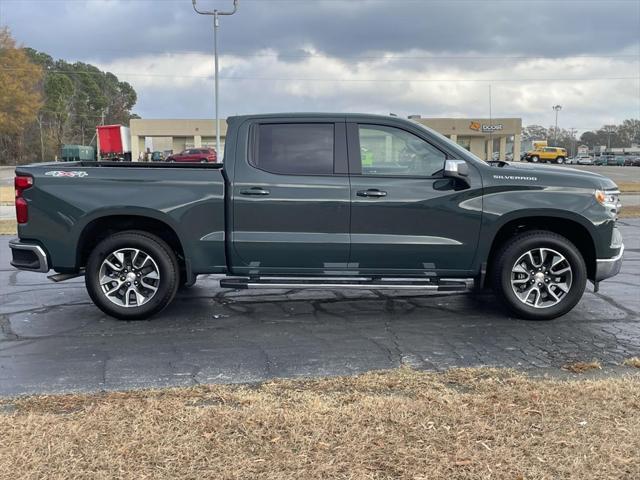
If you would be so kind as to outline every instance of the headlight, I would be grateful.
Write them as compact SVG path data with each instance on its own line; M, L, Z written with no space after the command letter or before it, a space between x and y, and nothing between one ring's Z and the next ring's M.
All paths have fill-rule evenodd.
M619 198L620 194L619 190L596 190L594 195L597 202L607 208L612 210L615 214L619 213L622 206Z

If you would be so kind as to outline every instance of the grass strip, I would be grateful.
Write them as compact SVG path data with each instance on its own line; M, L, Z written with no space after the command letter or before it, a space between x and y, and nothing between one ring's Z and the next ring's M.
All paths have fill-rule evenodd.
M538 478L589 479L640 478L640 376L631 373L623 377L569 380L535 379L509 370L463 369L433 374L402 369L348 377L301 381L281 380L254 386L213 386L149 391L34 397L0 400L0 478L118 478L333 479L360 478L375 479L423 479Z

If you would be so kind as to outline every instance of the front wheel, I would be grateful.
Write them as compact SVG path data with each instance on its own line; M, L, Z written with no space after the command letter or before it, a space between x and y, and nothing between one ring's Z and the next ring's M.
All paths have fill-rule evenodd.
M86 267L85 278L86 287L92 300L103 312L118 319L127 320L145 319L159 312L167 306L175 296L180 281L180 268L175 254L163 240L152 234L140 231L125 231L111 236L99 243L90 254Z
M563 164L565 162L565 158L563 157L559 157L556 159L556 163L559 164Z
M531 162L536 163L540 162L539 161L539 157L534 155L535 156L530 156Z
M563 315L571 310L581 298L585 290L587 275L585 262L579 250L566 238L554 233L545 231L531 231L515 237L506 243L498 253L493 268L493 283L496 293L503 301L507 308L520 317L533 320L549 320Z

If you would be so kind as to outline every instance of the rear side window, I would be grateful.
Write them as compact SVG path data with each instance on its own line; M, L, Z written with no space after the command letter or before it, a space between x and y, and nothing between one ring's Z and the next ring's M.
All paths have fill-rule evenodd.
M272 173L295 175L311 175L334 174L334 125L316 123L302 124L262 124L258 126L256 138L257 144L250 163L256 167Z

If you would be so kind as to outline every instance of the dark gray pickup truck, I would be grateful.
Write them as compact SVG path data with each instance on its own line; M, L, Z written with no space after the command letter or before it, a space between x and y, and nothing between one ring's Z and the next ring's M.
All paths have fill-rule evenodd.
M60 280L84 274L90 298L107 314L123 319L145 318L162 310L174 297L180 285L193 285L198 274L225 274L220 286L230 288L335 288L452 290L491 287L517 317L549 320L568 312L580 300L588 279L595 283L619 273L624 246L615 222L620 208L618 187L609 179L592 173L566 168L482 161L447 138L416 123L394 117L341 114L280 114L230 117L223 164L95 163L40 164L16 168L18 238L10 243L15 268L40 272L56 271L51 279Z

